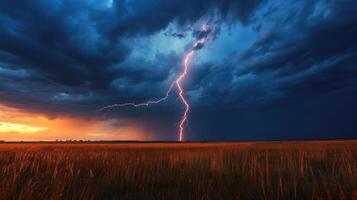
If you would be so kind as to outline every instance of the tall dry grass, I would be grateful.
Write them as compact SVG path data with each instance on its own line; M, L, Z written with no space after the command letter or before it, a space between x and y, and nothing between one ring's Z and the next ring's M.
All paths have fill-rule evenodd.
M357 199L357 141L340 141L338 142L282 142L260 143L200 143L178 144L0 144L0 199L131 199Z

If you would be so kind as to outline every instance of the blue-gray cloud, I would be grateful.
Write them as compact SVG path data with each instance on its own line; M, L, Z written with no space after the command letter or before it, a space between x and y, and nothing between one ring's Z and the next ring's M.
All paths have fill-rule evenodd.
M198 39L211 35L212 41L204 46L195 46L200 62L193 62L191 71L192 76L184 83L193 108L190 130L198 138L203 137L201 131L207 134L206 139L221 138L215 133L221 129L225 131L223 138L238 138L241 136L229 132L242 131L251 132L251 138L263 138L264 130L255 126L255 120L269 132L294 132L293 137L298 137L297 131L289 130L289 127L298 127L295 119L300 118L304 124L310 124L298 110L280 112L289 103L303 109L310 108L312 117L320 113L328 113L312 125L306 125L306 131L322 136L322 131L326 131L322 124L330 120L332 112L346 116L346 124L336 119L334 129L328 136L336 136L338 128L344 126L344 136L351 137L356 130L357 126L350 126L349 117L357 110L350 99L354 99L357 82L356 76L357 32L357 3L351 0L335 1L324 0L287 3L277 0L264 1L260 0L249 1L187 0L175 1L137 0L115 1L71 1L67 0L43 1L18 1L2 0L0 7L0 103L32 111L43 112L50 116L63 115L76 115L90 117L123 117L144 120L149 118L159 126L165 121L174 123L180 110L174 109L180 105L173 96L168 103L145 110L135 110L125 109L98 114L92 111L106 104L130 101L138 102L161 96L175 77L182 64L182 52L175 50L156 52L149 45L150 37L162 33L161 37L166 37L183 42L187 42L187 38ZM236 31L228 27L237 25L255 32L254 40L248 48L231 52L220 46L222 54L205 59L205 53L201 49L209 50L210 45L214 45L215 39L221 36L221 26L227 26L229 31ZM202 20L214 24L215 30L200 31L197 27ZM236 45L238 50L240 44L225 34L225 38L221 38L221 42ZM229 118L224 122L211 123L220 115ZM349 106L349 110L344 113L342 108L335 105L343 103ZM279 127L274 120L283 120L288 125ZM206 121L216 126L207 129L204 125ZM135 42L137 37L142 39L142 47ZM171 131L172 126L167 126L161 130ZM262 120L270 117L274 118L269 123ZM226 58L222 60L217 58L226 54ZM188 42L186 48L191 48L192 43ZM245 121L245 126L236 122ZM142 54L137 56L138 48ZM271 137L280 138L280 134ZM318 106L319 101L324 103Z

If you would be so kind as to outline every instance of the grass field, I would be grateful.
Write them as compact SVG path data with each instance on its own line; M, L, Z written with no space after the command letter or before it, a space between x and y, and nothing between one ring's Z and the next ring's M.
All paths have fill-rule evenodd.
M357 199L357 140L345 141L284 142L220 143L185 143L181 144L171 143L103 144L0 144L0 199L139 199Z

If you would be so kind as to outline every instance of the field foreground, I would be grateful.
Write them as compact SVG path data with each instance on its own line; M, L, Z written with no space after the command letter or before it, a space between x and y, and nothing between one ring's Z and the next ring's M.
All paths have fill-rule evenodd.
M101 144L0 144L0 199L155 199L357 199L357 140L345 141L284 142L211 143L180 143Z

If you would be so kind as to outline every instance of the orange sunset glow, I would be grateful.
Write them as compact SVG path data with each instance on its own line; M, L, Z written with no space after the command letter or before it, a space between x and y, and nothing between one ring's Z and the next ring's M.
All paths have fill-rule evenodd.
M143 136L143 128L133 125L121 127L116 124L117 120L105 120L83 119L76 117L62 117L50 118L45 115L38 113L31 113L12 108L0 104L0 140L11 141L36 141L41 140L45 141L50 140L109 140L146 140L147 138Z

